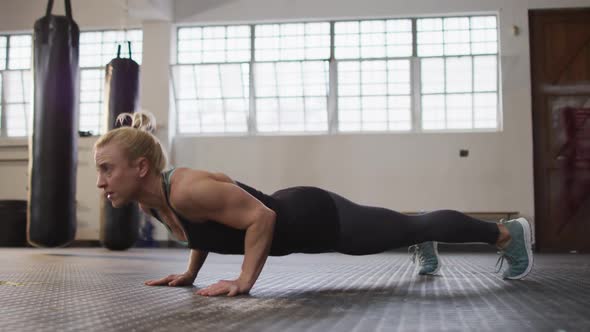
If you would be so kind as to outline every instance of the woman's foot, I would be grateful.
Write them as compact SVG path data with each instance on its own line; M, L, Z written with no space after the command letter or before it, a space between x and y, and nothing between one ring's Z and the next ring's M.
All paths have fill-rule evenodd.
M440 270L441 264L439 259L437 246L439 246L437 242L430 241L414 245L409 247L409 252L412 254L411 259L415 264L417 260L420 267L419 275L434 275Z
M499 224L500 234L497 244L500 256L497 265L500 264L500 271L504 260L508 261L508 267L503 274L504 279L522 279L531 271L533 264L532 242L531 229L528 221L524 218L520 218L504 222Z

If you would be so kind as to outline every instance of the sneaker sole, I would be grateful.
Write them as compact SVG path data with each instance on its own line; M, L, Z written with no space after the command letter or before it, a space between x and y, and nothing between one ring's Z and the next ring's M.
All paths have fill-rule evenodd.
M441 263L438 251L438 242L433 241L434 250L438 263L437 267L433 272L418 274L423 275L436 275L439 271L441 267Z
M524 278L525 276L529 274L532 269L533 265L532 241L532 234L530 226L527 220L521 217L522 218L515 219L522 225L524 234L526 250L529 263L526 270L521 274L516 276L510 277L505 277L505 279L515 280Z

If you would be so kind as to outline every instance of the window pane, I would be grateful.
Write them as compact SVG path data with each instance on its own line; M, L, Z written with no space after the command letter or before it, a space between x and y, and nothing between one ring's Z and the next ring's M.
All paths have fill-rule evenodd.
M89 131L96 135L96 134L101 133L106 131L106 124L105 119L102 117L104 104L97 102L88 102L80 104L80 120L79 129L83 131Z
M139 64L142 64L143 43L142 30L118 30L98 31L80 32L80 67L105 67L112 59L117 57L117 47L121 44L121 58L128 58L129 54L127 41L131 42L132 59Z
M497 47L497 24L495 16L484 16L480 17L471 17L471 44L472 54L494 54L498 52Z
M220 67L220 75L221 81L222 95L227 98L249 98L248 91L249 90L245 89L241 78L242 74L242 69L240 64L236 64L234 65L227 65Z
M329 66L327 62L313 61L315 62L306 62L302 63L303 87L303 92L305 96L320 96L322 97L327 96L328 91L329 71Z
M103 108L104 88L104 71L100 69L81 69L80 74L80 130L85 131L90 131L95 135L106 131L107 124L105 121Z
M411 96L390 96L388 99L388 107L389 129L394 130L411 130Z
M226 64L190 65L181 65L173 67L173 79L175 83L175 96L178 115L178 129L180 134L201 133L231 133L247 132L247 115L249 111L249 68L247 64L233 63Z
M498 120L497 117L498 111L497 109L498 97L497 93L475 93L474 96L474 124L475 128L496 128Z
M277 76L279 77L278 92L278 96L301 96L303 93L302 76L301 63L292 62L294 63L286 63L278 64L277 69Z
M387 78L386 61L366 61L361 64L361 93L364 95L385 95L387 90Z
M358 22L335 22L335 34L334 38L335 42L335 54L337 59L343 59L360 58L360 23Z
M423 58L420 63L421 79L422 125L424 129L452 129L497 128L497 95L498 85L497 40L497 20L495 16L477 16L469 17L417 19L418 56L441 56L430 58ZM488 56L473 56L477 54L492 54Z
M255 26L255 56L257 61L303 60L320 59L327 59L330 55L330 23L326 22L320 22L316 23L308 23L268 24Z
M329 65L327 61L305 61L301 62L256 63L257 125L258 130L266 132L277 131L289 132L304 131L327 130L327 101Z
M388 94L397 95L408 95L411 93L410 80L410 62L407 60L392 60L388 62Z
M231 26L195 27L178 29L177 62L181 64L198 63L246 62L250 60L250 27L246 25Z
M369 96L362 99L362 128L365 130L387 130L387 101L386 97L382 96Z
M7 135L11 137L18 137L27 135L27 131L28 117L30 112L29 109L29 104L5 104L6 116L6 122Z
M112 59L116 57L117 49L117 43L121 42L124 39L122 31L106 31L102 32L103 36L103 44L100 45L101 49L100 50L101 57L100 64L96 64L104 66Z
M442 19L438 18L431 19L417 19L417 50L418 56L438 56L443 55L443 32Z
M26 103L30 102L31 96L31 76L30 71L22 71L6 71L4 77L4 83L5 103Z
M202 125L202 132L224 132L224 107L222 99L200 99L199 102L199 109Z
M335 22L335 55L337 59L372 58L395 57L404 57L411 56L412 52L412 27L411 20L403 19L397 20L370 20L351 22Z
M356 61L348 61L344 62L338 62L338 96L356 96L360 95L360 85L361 79L360 62Z
M421 60L421 90L423 94L430 93L440 93L445 91L445 63L443 58L425 58Z
M202 66L198 66L195 68L196 82L197 98L218 98L222 96L220 73L218 65L204 65Z
M411 98L410 75L410 60L366 60L364 61L344 61L338 63L338 126L340 131L359 131L411 130Z
M1 82L0 87L0 91L3 95L4 99L0 101L1 106L0 111L5 113L5 123L0 124L0 126L5 126L7 135L12 137L25 136L28 134L29 117L31 113L31 84L32 84L30 71L26 70L17 70L13 71L5 71L0 77Z
M495 16L482 16L480 17L430 18L417 20L417 38L418 56L466 55L479 54L493 54L497 53L497 29Z
M422 125L424 130L433 129L442 129L446 128L445 113L445 95L423 95L421 100L422 106Z
M472 92L472 57L454 57L452 58L446 58L446 92L452 93L455 92Z
M257 129L262 132L278 131L279 114L278 99L274 98L257 98L256 102L257 118Z
M7 41L7 37L5 36L0 36L0 70L2 70L6 69L6 53Z
M474 91L497 91L497 56L480 56L478 57L474 57Z
M468 28L467 30L452 30L444 32L444 38L445 42L444 47L445 51L445 55L466 55L470 54L470 36Z
M277 81L276 64L274 63L260 63L256 65L256 95L262 97L276 96L278 93Z
M305 105L305 119L306 129L312 131L324 131L328 130L327 107L327 98L323 97L309 97L304 99Z
M447 108L447 128L452 129L468 129L472 128L473 115L472 108L472 94L450 94L446 96Z
M197 104L196 98L191 100L179 100L176 102L178 113L178 125L179 133L196 133L201 132L201 126L199 110Z
M176 91L176 99L196 99L196 87L195 68L192 66L179 66L175 68L176 72L174 76L175 85Z
M4 111L3 89L4 83L3 85L3 80L4 78L2 74L2 71L0 71L0 128L2 128L6 125L2 122L2 116L1 116Z
M285 132L304 131L304 111L303 98L280 98L279 101L279 130Z
M474 29L496 29L497 27L497 21L495 16L479 16L475 17L471 17L471 28Z
M9 37L9 54L8 69L27 69L31 67L31 54L32 46L31 42L32 38L31 35L14 35Z

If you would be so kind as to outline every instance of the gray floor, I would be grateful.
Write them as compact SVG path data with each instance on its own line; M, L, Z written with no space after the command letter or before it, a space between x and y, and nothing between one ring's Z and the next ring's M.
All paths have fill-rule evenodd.
M234 298L206 298L193 294L196 289L217 281L238 276L241 260L240 256L211 255L193 288L148 287L143 285L144 280L184 271L188 253L183 249L135 249L124 252L112 252L102 249L75 248L59 249L0 249L0 331L9 331L301 331L436 331L479 330L590 331L590 255L537 255L535 268L527 280L508 282L493 273L496 255L488 253L442 253L444 266L439 277L420 277L406 255L399 252L357 257L334 254L298 255L270 259L251 295Z

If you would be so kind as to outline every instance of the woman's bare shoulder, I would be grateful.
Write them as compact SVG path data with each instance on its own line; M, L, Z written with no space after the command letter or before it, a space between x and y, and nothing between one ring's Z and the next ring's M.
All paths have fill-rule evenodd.
M236 183L233 179L224 173L220 172L212 172L203 170L187 168L181 167L183 168L176 168L171 178L171 185L177 184L182 186L186 185L190 186L195 184L196 182L200 182L204 180L212 180L231 183Z
M172 205L174 206L187 208L187 199L189 200L194 197L196 192L200 192L207 191L210 185L217 183L230 183L235 184L235 181L223 173L186 168L177 168L171 178L171 187L170 200ZM198 190L201 186L204 190Z

